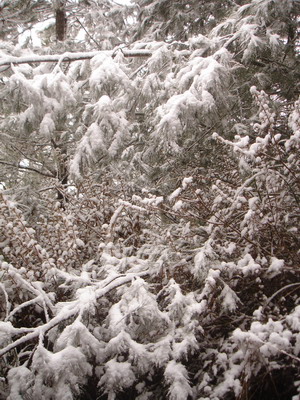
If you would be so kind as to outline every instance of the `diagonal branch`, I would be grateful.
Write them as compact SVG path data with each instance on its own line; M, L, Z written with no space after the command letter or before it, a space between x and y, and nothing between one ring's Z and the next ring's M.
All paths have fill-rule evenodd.
M78 22L82 28L86 33L90 39L94 42L99 49L101 48L99 43L95 40L87 30L84 25L83 25L79 19L79 18L76 17L76 22Z

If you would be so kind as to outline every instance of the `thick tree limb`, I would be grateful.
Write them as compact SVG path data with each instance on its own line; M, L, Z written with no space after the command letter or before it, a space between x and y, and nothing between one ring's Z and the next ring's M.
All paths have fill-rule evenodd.
M105 54L112 57L116 54L118 50L108 50L106 51L101 51L85 52L75 53L67 52L63 54L47 55L31 55L22 57L6 56L0 58L0 66L5 66L13 64L35 63L50 62L68 62L72 61L90 59L94 57L99 54ZM152 54L152 52L148 50L122 50L120 49L125 57L150 57Z

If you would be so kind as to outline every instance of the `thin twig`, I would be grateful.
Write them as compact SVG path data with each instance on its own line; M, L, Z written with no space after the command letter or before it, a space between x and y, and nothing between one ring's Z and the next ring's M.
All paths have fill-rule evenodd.
M45 173L39 170L32 167L26 166L20 166L20 164L16 163L17 164L7 162L0 160L0 164L9 166L14 167L18 169L26 170L38 173L39 174L46 177L55 178L56 176L51 174Z

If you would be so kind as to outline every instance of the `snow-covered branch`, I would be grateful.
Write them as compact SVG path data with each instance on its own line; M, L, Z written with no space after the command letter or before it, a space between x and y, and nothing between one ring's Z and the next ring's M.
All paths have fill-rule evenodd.
M104 296L112 290L120 286L130 282L135 278L148 275L147 271L139 273L128 273L105 280L98 285L97 284L93 287L88 287L80 290L80 293L77 299L68 303L59 311L57 315L48 322L43 325L34 328L24 336L9 344L0 350L0 357L1 357L14 348L27 342L39 337L41 334L43 335L62 322L68 320L68 319L78 315L82 315L85 310L90 306L90 301L94 297L90 295L92 290L94 294L95 301ZM20 334L19 330L12 329L11 334Z
M5 66L13 64L35 63L52 62L69 62L79 60L84 60L91 59L97 55L101 54L113 57L120 51L123 55L123 56L128 58L135 57L150 57L152 54L152 52L148 50L129 50L117 49L115 50L100 51L84 52L67 52L62 54L44 55L31 55L19 57L11 56L4 56L0 57L0 66Z

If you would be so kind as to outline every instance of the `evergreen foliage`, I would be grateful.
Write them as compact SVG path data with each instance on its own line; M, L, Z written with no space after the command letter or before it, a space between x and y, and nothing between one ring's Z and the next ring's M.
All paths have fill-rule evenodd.
M193 1L136 1L128 7L107 0L65 1L66 39L56 41L55 26L56 1L36 0L6 2L1 0L0 11L5 18L0 51L0 136L0 398L12 400L25 399L139 399L201 400L262 399L300 400L300 287L299 258L300 144L299 29L299 0Z

